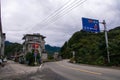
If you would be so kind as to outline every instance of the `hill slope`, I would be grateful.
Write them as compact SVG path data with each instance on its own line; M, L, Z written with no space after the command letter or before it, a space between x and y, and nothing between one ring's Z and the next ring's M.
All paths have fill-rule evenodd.
M61 54L63 58L72 58L72 51L75 51L76 55L75 53L75 61L78 63L96 64L99 65L106 65L107 63L107 54L106 49L105 38L104 33L92 33L81 31L77 31L79 32L74 33L72 37L67 41L69 42L64 42L66 43L62 46L61 50ZM108 32L109 47L110 55L111 63L109 64L114 65L119 65L120 63L120 46L119 48L120 42L120 27L118 27L109 31Z
M14 43L7 41L5 41L5 55L9 55L7 56L12 55L17 51L18 53L21 49L22 51L22 45L18 43ZM54 52L59 52L60 51L60 47L52 46L51 46L47 44L46 46L45 44L45 48L47 52L47 53L52 55Z
M16 52L22 51L22 45L18 43L14 43L7 41L5 41L5 55L9 57L12 55L14 55L15 51Z
M51 46L47 44L46 46L45 44L45 48L48 53L49 54L53 54L55 52L59 52L60 51L60 47L52 46Z

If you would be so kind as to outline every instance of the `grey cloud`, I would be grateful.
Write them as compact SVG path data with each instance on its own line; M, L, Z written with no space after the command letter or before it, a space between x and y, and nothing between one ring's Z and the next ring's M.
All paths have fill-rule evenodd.
M55 13L53 12L62 6L67 2L69 1L72 2L76 0L1 0L2 2L2 14L3 30L7 35L7 40L9 40L15 42L22 42L22 40L23 34L30 33L39 33L42 35L46 36L47 38L45 39L47 44L50 44L56 46L62 46L64 43L66 41L71 37L73 33L82 29L82 26L81 17L86 17L90 18L97 19L100 21L104 20L105 19L107 23L108 29L110 29L116 27L120 25L119 20L120 22L120 5L119 7L120 1L118 0L103 0L105 1L97 0L88 0L83 4L74 9L65 15L62 15L62 17L57 16L51 20L51 18L47 23L46 19L44 22L43 20L48 16ZM103 29L102 25L100 25L101 29ZM46 24L49 23L50 21L50 24ZM51 23L52 22L54 23Z

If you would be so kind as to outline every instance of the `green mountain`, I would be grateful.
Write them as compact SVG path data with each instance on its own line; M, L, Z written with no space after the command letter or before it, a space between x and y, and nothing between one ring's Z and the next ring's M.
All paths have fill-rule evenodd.
M64 58L72 58L72 51L75 51L75 58L74 58L77 63L93 64L98 65L108 65L107 57L107 53L105 39L104 32L98 33L93 33L87 32L80 30L82 31L75 32L71 38L66 42L64 44L61 49L61 56ZM110 54L110 61L112 61L108 64L111 65L120 65L120 45L119 47L120 43L120 27L118 27L114 29L108 31L108 37L109 45L109 49L108 47Z
M22 44L9 42L10 41L5 41L5 55L9 57L10 57L10 56L15 54L15 52L19 52L22 51Z
M22 44L10 42L9 41L5 41L5 55L10 56L10 55L14 55L15 51L16 52L22 51ZM53 52L59 52L60 51L60 47L52 46L51 46L47 44L46 46L45 44L45 48L47 52L47 53L51 55L55 53Z
M48 54L52 54L51 55L55 53L53 52L60 52L60 47L52 46L51 46L47 44L46 46L45 44L45 48Z

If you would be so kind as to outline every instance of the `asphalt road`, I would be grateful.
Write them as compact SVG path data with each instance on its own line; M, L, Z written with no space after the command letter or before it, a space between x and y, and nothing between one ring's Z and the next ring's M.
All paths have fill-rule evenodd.
M8 61L8 62L5 66L0 68L0 80L67 80L67 79L63 77L58 74L57 74L49 68L47 67L49 66L44 67L46 66L28 66L24 64L20 64L13 61ZM46 62L45 65L47 64Z
M1 68L0 69L0 80L120 80L120 70L118 69L114 69L98 67L95 67L87 65L81 65L80 63L80 65L69 63L68 60L64 60L62 61L54 62L50 62L42 64L41 66L37 66L33 67L27 66L23 64L15 63L17 62L9 61L8 63L5 67Z
M67 80L120 80L120 70L116 69L105 68L101 67L96 67L85 65L80 65L68 63L68 60L62 60L64 61L55 62L51 62L43 64L42 67L43 70L48 69L52 70L54 72L58 75L62 76L63 77ZM51 75L50 73L49 75Z

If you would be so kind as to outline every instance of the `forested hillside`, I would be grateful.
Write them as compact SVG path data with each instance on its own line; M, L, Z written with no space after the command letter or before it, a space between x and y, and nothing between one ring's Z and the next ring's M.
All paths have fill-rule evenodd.
M22 49L23 45L18 43L8 42L10 41L5 41L5 55L9 57L10 57L10 56L15 54L15 52L22 52ZM53 55L55 51L56 52L59 52L60 51L60 47L52 46L51 46L47 44L46 46L45 44L45 48L48 54Z
M10 41L5 41L5 55L9 57L12 55L13 55L17 52L23 51L22 50L22 44L9 42Z
M104 32L99 33L95 33L85 32L81 30L82 31L79 31L73 34L73 36L66 42L65 43L62 47L61 50L61 56L64 58L72 58L72 51L75 51L75 58L74 58L77 63L93 64L98 65L108 65L107 57L106 46ZM118 27L109 31L108 32L109 47L110 57L111 63L110 61L109 65L118 65L116 66L120 65L120 27Z
M45 48L48 54L53 55L55 51L56 52L59 52L60 51L60 47L52 46L48 44L44 46L46 47Z

